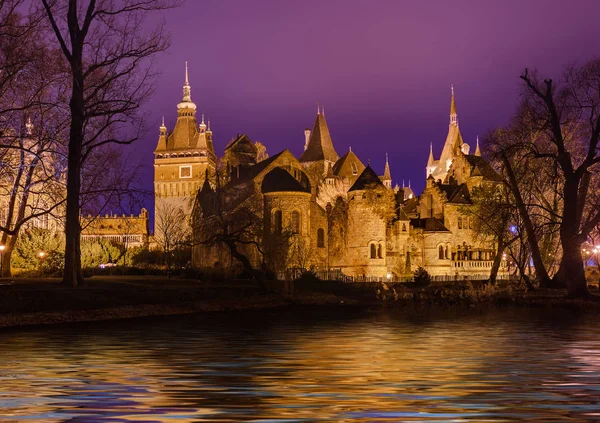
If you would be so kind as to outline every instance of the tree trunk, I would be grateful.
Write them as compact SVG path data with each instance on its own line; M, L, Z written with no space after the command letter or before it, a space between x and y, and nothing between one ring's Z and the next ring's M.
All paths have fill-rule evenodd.
M585 277L584 261L581 254L581 245L584 239L579 232L580 222L580 205L578 201L580 198L579 186L580 180L574 175L565 178L564 193L564 202L563 217L560 229L560 237L563 254L559 270L555 276L558 283L568 288L568 295L571 297L586 297L590 295Z
M81 271L80 227L80 210L81 168L84 113L83 77L74 76L73 81L72 95L70 103L71 117L70 135L68 149L67 197L65 231L66 242L65 247L65 265L63 279L64 284L75 287L84 283ZM77 75L75 69L73 74Z
M12 252L14 251L15 243L16 245L17 235L8 237L5 247L4 251L2 253L2 270L1 277L12 277L11 262Z
M524 225L527 236L528 243L530 247L537 278L539 281L540 287L549 287L551 284L551 280L545 267L540 251L536 234L533 225L519 189L515 174L509 161L505 154L502 154L501 157L510 181L509 187L515 199L516 205Z
M502 236L497 237L497 252L491 269L490 276L489 280L490 284L495 285L496 283L497 275L499 270L503 255L504 247L504 240Z
M225 242L230 251L231 256L240 262L245 270L249 272L252 277L256 279L260 289L264 292L266 290L266 286L263 279L261 271L254 269L248 258L242 253L238 250L235 242Z

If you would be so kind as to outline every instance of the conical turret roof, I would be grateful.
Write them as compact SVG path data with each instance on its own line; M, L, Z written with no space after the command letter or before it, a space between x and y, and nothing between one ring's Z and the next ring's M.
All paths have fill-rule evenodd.
M388 154L386 152L386 160L384 172L383 176L383 180L387 180L391 181L392 178L391 175L388 158Z
M322 113L318 113L310 137L308 145L306 149L301 156L299 160L301 162L308 162L324 160L332 162L335 162L340 158L334 148L326 121L325 117Z

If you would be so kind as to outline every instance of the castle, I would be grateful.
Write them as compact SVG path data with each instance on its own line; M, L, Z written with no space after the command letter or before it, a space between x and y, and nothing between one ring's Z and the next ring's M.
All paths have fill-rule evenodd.
M310 268L335 272L360 280L399 278L422 266L437 278L487 278L496 255L493 240L481 241L474 236L472 222L468 212L471 191L485 184L499 184L499 176L481 156L478 143L473 155L460 133L454 93L452 89L448 134L439 159L435 161L432 145L426 167L426 187L419 197L408 187L392 187L391 169L387 157L383 175L378 175L369 164L365 165L351 150L340 157L335 148L322 107L318 109L312 130L305 129L304 152L297 158L287 149L268 158L246 134L239 135L227 145L222 160L216 160L210 129L203 120L198 124L195 117L196 105L192 103L186 65L186 74L182 101L177 105L178 117L173 131L168 133L163 121L155 154L155 187L156 213L165 202L179 205L190 217L193 242L192 264L197 267L234 267L246 259L252 267L278 272L299 268Z

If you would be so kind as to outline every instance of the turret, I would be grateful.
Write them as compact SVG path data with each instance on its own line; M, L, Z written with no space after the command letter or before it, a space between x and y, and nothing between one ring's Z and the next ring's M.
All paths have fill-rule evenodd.
M457 114L455 101L454 90L452 83L451 86L451 98L450 119L450 125L458 126Z
M481 156L481 153L479 145L479 138L477 135L476 142L476 147L474 155L477 156Z
M392 180L389 163L388 156L387 152L386 155L386 160L384 172L382 179L383 184L388 188L392 188Z

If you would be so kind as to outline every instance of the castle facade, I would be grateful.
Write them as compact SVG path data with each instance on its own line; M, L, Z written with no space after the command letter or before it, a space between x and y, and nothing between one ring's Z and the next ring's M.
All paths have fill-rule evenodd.
M454 94L452 89L449 129L440 157L435 161L432 145L426 167L426 189L417 197L409 187L393 187L390 165L387 159L382 176L350 150L340 158L330 134L323 109L318 109L312 130L305 130L304 150L298 159L287 149L268 158L246 134L239 135L227 145L222 160L216 159L210 129L195 120L196 106L191 99L186 69L183 101L178 104L178 119L173 131L168 134L163 122L155 155L155 195L157 207L164 201L176 202L189 213L193 240L193 265L197 267L237 267L246 259L253 268L279 272L297 268L336 272L358 279L399 278L422 266L439 279L488 278L496 253L493 240L476 239L468 209L471 205L471 191L485 185L499 185L499 176L481 156L478 143L473 155L460 134Z

